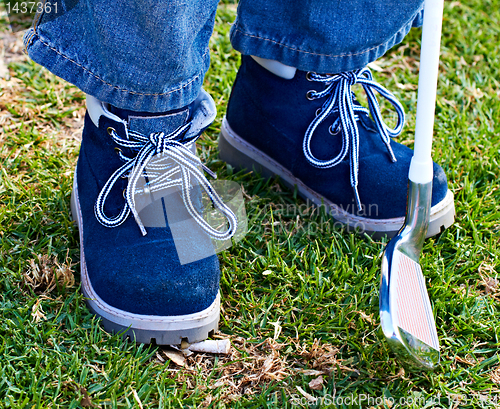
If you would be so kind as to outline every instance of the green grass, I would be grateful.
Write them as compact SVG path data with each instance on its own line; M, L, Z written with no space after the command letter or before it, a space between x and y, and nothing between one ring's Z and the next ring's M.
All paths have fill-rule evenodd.
M333 224L325 215L314 213L276 180L266 181L253 174L236 173L217 158L216 140L239 61L239 56L231 47L227 35L235 14L235 4L221 4L212 41L212 64L204 85L218 103L218 118L202 138L199 151L203 160L223 178L240 182L246 191L250 231L242 242L221 254L222 268L221 288L223 303L220 331L232 339L234 349L231 357L196 356L188 358L188 368L180 368L168 361L161 348L137 346L105 333L87 309L79 289L79 254L77 232L69 217L69 199L79 143L75 135L84 112L82 93L21 55L9 63L10 80L0 80L0 212L0 408L119 407L168 407L289 408L303 397L298 388L316 397L337 396L337 404L352 396L360 401L343 407L383 407L382 398L397 402L391 407L486 408L500 406L499 322L500 318L498 275L500 250L499 193L500 95L500 1L468 1L446 3L433 158L445 168L455 199L457 215L455 224L439 236L426 241L421 262L433 303L442 350L442 365L433 373L405 373L379 335L378 294L381 258L386 240L378 241L333 229ZM409 117L402 140L411 146L413 138L420 30L413 30L403 43L376 63L384 70L375 72L376 79L393 91L404 104ZM59 285L45 294L24 284L33 264L46 271L75 272L76 286ZM311 390L308 384L321 373L324 379L322 390ZM416 404L400 404L409 398L422 399Z

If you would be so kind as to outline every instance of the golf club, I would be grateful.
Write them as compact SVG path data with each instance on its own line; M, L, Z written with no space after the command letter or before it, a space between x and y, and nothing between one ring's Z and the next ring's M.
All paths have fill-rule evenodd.
M433 168L431 153L438 72L442 19L444 0L425 0L418 91L414 152L409 171L409 189L405 222L399 233L387 244L382 260L382 271L380 293L380 314L382 331L389 344L402 362L418 369L433 369L438 365L440 357L439 342L431 306L419 260L428 227L431 207Z

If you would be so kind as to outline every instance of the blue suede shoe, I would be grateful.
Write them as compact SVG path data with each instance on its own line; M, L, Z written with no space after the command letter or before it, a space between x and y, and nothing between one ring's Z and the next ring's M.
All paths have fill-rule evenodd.
M111 112L104 105L93 97L87 96L87 112L71 201L73 217L77 222L80 236L82 289L91 310L100 317L106 330L110 332L123 331L124 335L140 343L179 344L184 340L190 343L204 340L218 326L220 306L219 285L220 272L218 260L213 250L207 252L208 256L189 263L182 263L167 218L166 209L169 205L179 211L176 217L183 217L196 226L189 230L181 240L199 240L187 244L195 251L211 246L209 238L200 240L201 235L196 235L196 229L204 227L192 217L192 212L198 212L199 190L190 186L189 179L198 179L203 187L205 182L201 163L194 153L196 139L215 117L215 103L203 90L196 101L185 109L154 117L129 116L126 121ZM170 170L169 178L155 179L151 173L146 176L152 182L141 188L152 198L152 192L164 191L166 180L173 186L180 187L180 196L157 194L157 198L144 204L140 213L137 206L140 199L138 181L147 171L146 165L157 157L156 170L161 170L162 157L172 158L179 167ZM160 223L150 222L151 215L160 219ZM232 235L233 225L227 235Z
M220 158L235 167L254 170L268 176L278 175L285 184L297 187L300 194L317 205L325 205L332 216L348 227L376 235L394 235L404 223L408 183L408 173L412 150L390 140L401 132L404 121L403 108L391 93L373 81L368 69L334 75L324 75L296 70L288 79L276 75L256 62L251 56L244 56L233 87L219 141ZM454 219L454 204L452 192L448 190L446 177L441 167L434 163L433 197L428 236L435 235L452 224ZM388 99L398 113L398 124L392 130L382 121L374 91ZM366 92L370 110L362 107L357 101L350 87L355 84L362 85Z

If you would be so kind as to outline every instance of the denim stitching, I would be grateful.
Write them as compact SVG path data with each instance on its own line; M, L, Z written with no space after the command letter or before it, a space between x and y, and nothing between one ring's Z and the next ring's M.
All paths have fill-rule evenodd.
M298 48L292 47L278 41L256 35L248 34L242 31L238 28L235 28L234 32L238 32L245 36L271 42L297 52L307 54L325 57L336 58L351 56L356 56L368 53L371 51L381 47L388 43L391 39L395 37L401 30L397 32L387 40L380 44L366 50L354 53L346 53L337 55L325 54L318 53L302 50ZM404 28L409 24L415 20L416 16L420 13L422 9L420 9L414 16L403 25ZM234 35L231 36L234 37Z
M27 31L23 37L23 41L25 46L25 50L27 53L27 47L31 45L31 42L34 36L34 32L31 29Z
M23 38L23 42L26 50L28 46L30 46L32 42L35 35L37 35L37 30L39 25L42 18L45 13L45 6L46 0L43 0L42 4L41 2L42 11L40 12L37 11L33 21L32 26L24 35Z
M42 10L39 14L38 11L33 22L33 27L34 33L37 33L37 29L45 13L45 8L46 0L43 0L42 6Z
M158 96L167 95L178 91L189 86L194 82L200 77L201 73L192 78L190 81L183 85L170 91L163 93L142 93L129 90L116 86L105 81L95 74L80 64L63 54L59 51L41 39L41 37L36 33L34 33L38 40L47 47L55 52L64 58L70 61L91 75L96 79L100 81L106 85L115 89L131 94L149 96ZM207 54L208 50L206 50L202 57L203 58Z
M367 53L383 45L383 44L378 45L364 51L357 53L349 53L336 55L316 53L303 50L293 47L287 45L277 41L267 38L262 37L257 35L253 35L245 33L239 29L234 29L243 35L249 37L271 42L297 52L319 56L330 57L335 58L349 56L353 56Z

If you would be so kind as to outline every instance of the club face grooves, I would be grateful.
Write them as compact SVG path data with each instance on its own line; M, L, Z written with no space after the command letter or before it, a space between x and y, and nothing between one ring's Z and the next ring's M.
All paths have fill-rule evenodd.
M394 326L407 333L407 338L410 336L428 345L439 351L439 343L435 327L432 309L426 287L425 281L419 264L400 252L396 250L394 263L398 263L394 272L398 274L391 279L393 288L390 291L390 298L391 308L394 318Z

